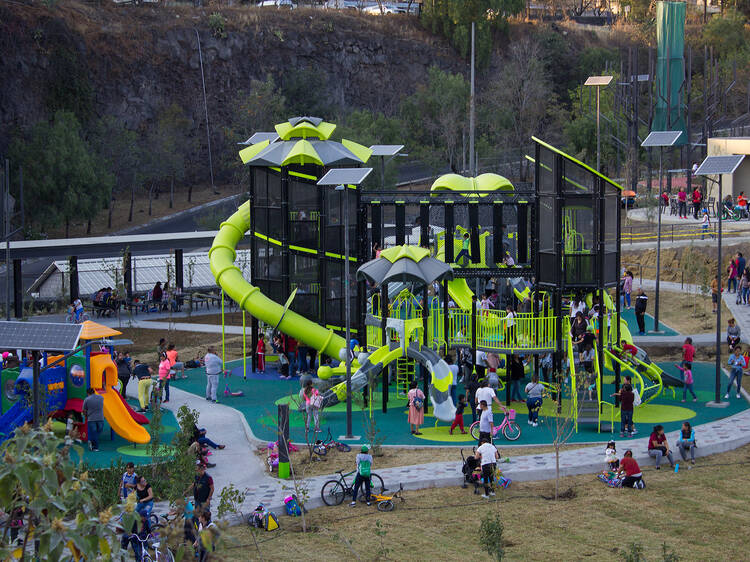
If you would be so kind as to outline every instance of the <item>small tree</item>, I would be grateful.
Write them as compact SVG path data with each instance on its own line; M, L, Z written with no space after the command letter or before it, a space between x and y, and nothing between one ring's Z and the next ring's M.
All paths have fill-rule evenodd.
M479 532L479 542L485 550L491 557L499 562L504 558L503 534L504 528L499 511L493 513L489 513L484 516L481 522Z

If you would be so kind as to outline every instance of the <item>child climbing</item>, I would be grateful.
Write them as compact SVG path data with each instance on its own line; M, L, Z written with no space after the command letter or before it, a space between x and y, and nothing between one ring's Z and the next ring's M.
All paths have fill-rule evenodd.
M461 258L465 257L468 263L472 260L469 252L470 244L470 237L468 232L464 233L462 243L462 249L456 257L455 262L461 265Z

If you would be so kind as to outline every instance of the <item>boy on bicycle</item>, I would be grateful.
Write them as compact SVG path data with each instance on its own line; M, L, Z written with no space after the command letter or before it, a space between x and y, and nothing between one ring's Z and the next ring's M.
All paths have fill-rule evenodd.
M75 323L80 323L81 319L84 309L82 302L80 298L77 298L71 305L72 312L75 316Z
M482 478L484 485L485 493L481 496L487 500L491 496L495 496L494 488L493 484L496 467L496 463L499 458L499 453L496 447L489 442L486 438L480 438L480 445L476 451L476 456L478 456L481 464L482 474Z
M373 458L369 451L369 445L362 445L360 453L356 455L356 460L357 472L353 486L351 507L355 507L358 493L360 487L364 482L366 503L369 507L371 504L371 478Z

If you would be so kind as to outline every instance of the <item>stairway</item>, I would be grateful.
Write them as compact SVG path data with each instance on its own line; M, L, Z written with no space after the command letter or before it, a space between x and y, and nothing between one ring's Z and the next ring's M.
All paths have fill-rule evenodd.
M580 410L578 416L578 424L591 424L598 425L599 421L599 406L596 399L586 399L582 393L579 397L578 402Z

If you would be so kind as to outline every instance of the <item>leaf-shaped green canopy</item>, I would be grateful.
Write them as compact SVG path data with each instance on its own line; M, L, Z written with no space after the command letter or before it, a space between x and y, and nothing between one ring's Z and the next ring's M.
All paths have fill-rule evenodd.
M431 187L431 191L452 191L461 192L468 197L486 196L490 191L513 191L515 186L506 178L497 174L491 173L482 174L476 177L467 177L452 173L446 174L437 178Z

